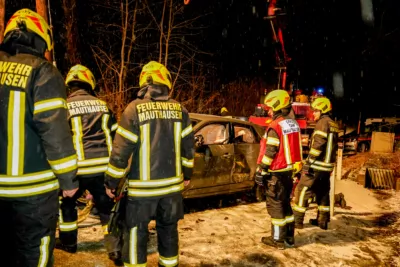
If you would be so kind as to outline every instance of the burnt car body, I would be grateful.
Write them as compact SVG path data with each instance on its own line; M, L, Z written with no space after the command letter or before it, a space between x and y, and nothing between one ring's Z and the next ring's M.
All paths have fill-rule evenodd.
M236 193L255 189L254 175L257 167L257 159L260 148L260 140L264 132L263 128L252 123L243 120L232 118L210 115L190 113L195 139L195 147L194 170L190 184L183 194L185 198L195 198Z

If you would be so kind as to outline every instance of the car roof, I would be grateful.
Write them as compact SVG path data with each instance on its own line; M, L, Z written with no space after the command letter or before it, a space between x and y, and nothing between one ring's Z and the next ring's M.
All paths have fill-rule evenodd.
M204 114L196 113L189 113L189 117L192 119L197 120L202 122L206 121L207 122L234 122L254 127L258 133L258 134L262 136L264 132L264 128L258 125L251 122L246 121L230 117L225 117L221 116Z

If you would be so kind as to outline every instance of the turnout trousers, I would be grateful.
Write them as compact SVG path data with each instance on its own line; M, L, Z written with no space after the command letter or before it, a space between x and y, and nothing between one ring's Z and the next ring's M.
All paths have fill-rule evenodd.
M271 173L270 177L266 182L267 189L266 194L266 202L267 210L271 218L271 236L274 241L279 242L284 242L288 238L294 238L294 219L292 209L290 203L290 198L293 185L292 172Z
M330 191L330 172L314 171L313 173L305 174L303 173L297 186L295 190L294 202L293 207L294 215L296 224L301 225L303 224L305 213L309 205L314 197L315 197L318 207L318 212L317 221L320 223L326 223L329 221L330 211L330 199L329 195Z
M62 198L60 207L59 222L59 237L62 244L66 246L73 246L77 245L78 226L77 223L78 215L76 205L77 199L82 195L85 190L89 191L93 197L94 202L96 207L99 212L100 219L103 229L105 246L108 253L119 251L121 250L120 238L119 237L108 233L107 226L114 203L113 200L108 197L105 191L104 182L104 174L92 177L79 177L79 189L72 198Z
M58 191L56 190L50 192L28 197L14 198L0 198L0 213L2 214L0 222L2 233L0 240L1 245L0 254L1 261L0 265L10 267L49 267L53 266L53 253L55 242L55 234L57 222L58 206Z
M165 197L149 198L135 198L129 197L127 202L125 222L124 237L122 256L125 266L132 267L142 267L147 266L147 257L148 225L151 220L156 220L156 224L159 258L159 266L169 267L178 266L179 262L179 239L177 227L178 221L184 217L183 204L183 198L180 192L179 194L170 195Z

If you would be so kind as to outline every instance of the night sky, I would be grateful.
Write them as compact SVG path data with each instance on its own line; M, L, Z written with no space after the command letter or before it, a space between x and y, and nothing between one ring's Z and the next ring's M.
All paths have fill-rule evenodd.
M356 119L361 110L364 116L400 116L400 84L399 80L400 68L400 0L373 0L374 24L363 22L360 2L368 2L368 0L351 1L347 0L280 0L280 6L286 11L284 35L287 53L292 59L288 67L288 82L294 82L296 86L309 93L315 88L324 88L327 95L333 99L335 115L346 120ZM269 21L263 19L267 11L267 2L263 0L191 0L190 4L184 8L187 18L203 14L205 15L196 23L204 28L191 40L201 49L212 54L201 56L201 59L215 66L209 70L210 74L225 83L239 79L262 78L269 87L276 83L277 73L273 68L275 64L274 49ZM34 9L34 0L7 1L6 20L18 9L26 6ZM333 86L334 74L339 82L342 78L344 91L343 97L333 94ZM58 21L60 0L52 1L53 13L53 21ZM95 32L95 29L88 29L86 24L80 26L83 30ZM58 57L58 61L62 61L62 57Z

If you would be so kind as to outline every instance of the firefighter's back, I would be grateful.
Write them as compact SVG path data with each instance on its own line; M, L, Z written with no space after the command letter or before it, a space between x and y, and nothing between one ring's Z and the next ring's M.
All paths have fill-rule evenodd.
M140 144L139 149L133 156L130 179L132 180L131 185L141 185L138 187L132 186L129 191L129 195L137 197L158 196L163 192L173 194L183 190L181 147L182 129L183 124L182 122L183 116L188 116L187 111L177 102L171 99L164 101L153 101L147 98L135 100L132 104L132 109L134 109L135 116L137 116L138 128L140 134L139 139ZM153 182L153 186L148 187L149 181L158 181L158 187L157 182ZM138 188L143 187L143 189Z

